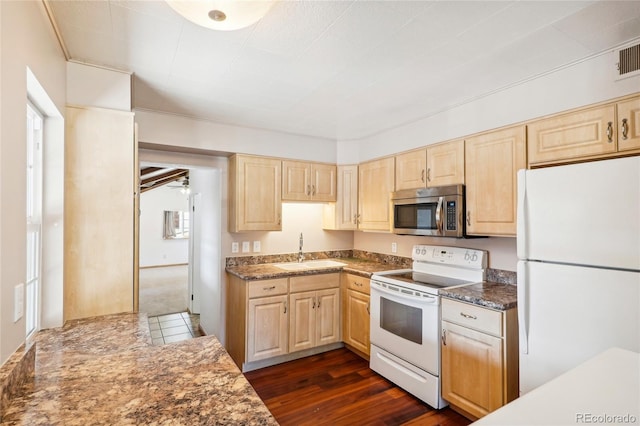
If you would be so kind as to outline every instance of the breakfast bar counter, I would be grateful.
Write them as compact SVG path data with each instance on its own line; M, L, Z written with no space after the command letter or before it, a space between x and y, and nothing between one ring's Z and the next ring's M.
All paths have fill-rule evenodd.
M216 338L208 336L161 346L152 346L147 317L143 314L120 314L69 322L62 328L41 331L36 338L36 354L35 377L24 385L21 394L13 399L2 417L2 425L113 425L164 424L277 425L276 421Z

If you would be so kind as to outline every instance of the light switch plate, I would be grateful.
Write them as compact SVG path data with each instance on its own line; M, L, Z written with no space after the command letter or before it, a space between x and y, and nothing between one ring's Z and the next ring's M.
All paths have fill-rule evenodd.
M232 242L231 251L233 253L238 253L239 251L239 243L237 242Z
M254 241L253 244L253 252L257 252L256 253L261 251L261 242L259 241Z
M391 242L391 249L392 253L397 253L397 243L393 242L392 244Z
M22 318L24 310L24 284L20 283L14 287L14 314L13 321L16 322Z
M247 253L250 252L250 242L248 241L243 241L242 244L242 251L243 253Z

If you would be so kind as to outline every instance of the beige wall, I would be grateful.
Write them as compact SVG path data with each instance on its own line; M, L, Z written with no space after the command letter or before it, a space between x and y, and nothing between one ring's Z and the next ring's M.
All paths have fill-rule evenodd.
M33 1L9 2L3 0L0 4L0 92L0 207L0 364L4 362L25 341L25 324L24 317L17 322L13 322L13 298L14 286L26 280L26 248L25 244L26 226L25 220L26 132L25 106L27 97L27 67L29 67L59 111L64 111L66 83L66 70L65 59L53 32L42 3Z

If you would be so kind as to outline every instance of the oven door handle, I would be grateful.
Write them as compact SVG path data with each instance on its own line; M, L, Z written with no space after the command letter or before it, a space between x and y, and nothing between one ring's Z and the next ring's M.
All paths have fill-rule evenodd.
M425 294L422 296L410 295L397 291L389 290L383 287L375 281L371 281L371 286L377 291L384 294L411 301L432 304L438 304L438 298L435 296Z
M439 197L435 216L438 235L443 235L443 226L444 214L443 209L444 197L440 196L442 197Z

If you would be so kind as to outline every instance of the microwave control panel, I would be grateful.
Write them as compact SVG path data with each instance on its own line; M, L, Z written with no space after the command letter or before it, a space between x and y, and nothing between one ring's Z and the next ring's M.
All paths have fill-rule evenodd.
M457 228L457 214L456 201L446 201L446 230L451 231L455 231Z

